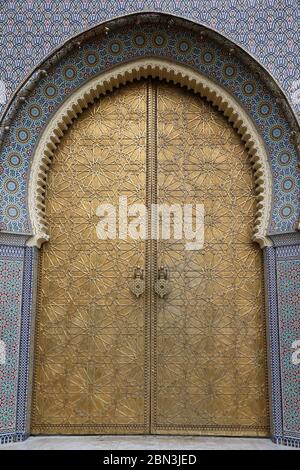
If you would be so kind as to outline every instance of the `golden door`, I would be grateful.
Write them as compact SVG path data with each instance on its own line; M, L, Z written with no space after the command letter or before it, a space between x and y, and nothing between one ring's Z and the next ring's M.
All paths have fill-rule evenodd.
M249 160L239 137L221 114L198 96L178 87L149 79L127 85L100 99L78 118L63 138L54 158L47 185L46 206L51 241L42 247L39 282L31 433L36 434L167 434L268 435L268 420L263 282L261 251L251 240L255 209L254 184ZM205 212L205 236L203 250L186 250L186 240L152 240L149 232L146 241L122 237L100 240L95 231L100 218L95 211L101 202L118 205L120 196L127 196L127 202L150 205L154 203L181 204L203 204ZM133 293L134 281L142 288L139 297ZM167 286L166 293L160 290L158 277ZM147 231L152 222L149 210Z

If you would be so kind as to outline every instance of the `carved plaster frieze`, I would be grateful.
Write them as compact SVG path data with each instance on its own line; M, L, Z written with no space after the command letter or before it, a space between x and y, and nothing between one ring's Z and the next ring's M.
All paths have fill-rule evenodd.
M261 247L273 245L271 241L266 235L271 208L272 190L272 178L267 153L262 139L252 120L235 98L213 81L189 68L163 59L155 58L147 58L120 65L109 71L99 75L85 84L70 96L53 116L43 133L34 153L29 184L29 209L31 222L33 229L33 236L26 242L30 246L41 246L43 242L49 240L47 225L47 215L45 211L45 189L47 182L47 174L51 165L51 160L60 141L65 132L79 114L98 98L108 92L135 79L145 78L149 76L167 80L185 87L205 98L222 112L237 131L245 145L254 171L257 208L253 234L253 240L259 243Z

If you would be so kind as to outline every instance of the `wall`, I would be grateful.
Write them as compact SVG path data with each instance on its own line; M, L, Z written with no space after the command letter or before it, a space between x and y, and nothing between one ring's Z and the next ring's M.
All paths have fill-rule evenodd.
M105 20L139 11L154 11L170 13L188 18L217 30L243 47L265 66L282 87L293 104L294 108L300 113L300 82L300 30L298 26L300 21L299 0L98 0L2 0L0 4L0 24L4 31L0 38L0 78L5 84L8 98L30 71L42 61L44 57L69 38ZM0 113L4 106L2 95L0 99Z
M297 0L191 1L118 1L114 0L100 1L16 0L1 2L0 15L0 25L5 30L0 39L1 54L0 61L0 78L5 85L8 97L26 76L48 53L74 35L106 19L136 11L153 10L167 12L188 17L218 30L253 54L278 80L300 114L300 108L296 96L300 51L300 33L297 28L300 18ZM0 411L0 432L4 440L25 438L27 433L27 383L30 378L27 370L30 353L30 331L34 313L31 307L34 303L37 254L34 249L24 247L25 241L1 234L0 266L2 279L0 311L0 333L5 335L8 348L9 361L5 367L0 368L1 388ZM300 257L299 246L294 244L287 238L281 242L287 246L265 249L267 289L271 349L272 353L270 358L272 382L276 385L272 390L273 433L276 441L297 445L299 436L299 366L291 363L291 344L299 335L300 301L296 294L299 290ZM299 238L294 238L294 243L299 243ZM277 239L276 244L282 243Z

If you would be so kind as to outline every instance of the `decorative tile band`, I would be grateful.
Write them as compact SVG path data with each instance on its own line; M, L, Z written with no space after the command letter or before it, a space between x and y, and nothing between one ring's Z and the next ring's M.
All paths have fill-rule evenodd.
M295 438L281 437L276 437L276 436L272 438L272 440L273 442L278 445L284 445L290 447L296 448L300 448L300 439Z
M288 234L274 235L270 237L273 243L273 246L278 247L283 246L296 245L300 245L300 233L298 230L298 232L290 234Z
M271 423L271 431L272 435L282 435L282 402L281 379L280 353L279 334L279 323L278 318L277 295L276 268L276 255L274 247L266 247L264 250L264 261L265 283L266 302L267 322L268 365L269 367L268 373L269 379L269 392Z
M28 236L26 235L22 236L18 234L11 234L1 233L0 231L0 246L5 245L21 246L25 246L26 241L28 238Z
M0 444L6 444L14 442L20 442L26 440L29 436L29 434L22 434L13 433L9 434L0 434Z
M29 433L29 425L30 421L29 417L31 397L31 377L33 364L33 360L34 326L35 315L36 297L38 253L35 248L26 247L24 257L23 293L20 346L19 374L18 379L18 401L17 406L16 429L17 433L21 436Z
M13 442L15 442L15 433L11 433L13 434L0 434L0 444L7 444Z
M277 247L276 252L278 258L288 258L292 257L295 258L300 257L300 244L293 244L295 245L283 246Z

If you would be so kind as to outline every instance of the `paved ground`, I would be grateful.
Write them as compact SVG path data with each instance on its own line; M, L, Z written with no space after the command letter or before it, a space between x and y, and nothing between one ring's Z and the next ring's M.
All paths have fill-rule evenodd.
M146 450L156 449L167 450L179 450L230 449L236 450L240 449L253 450L288 450L288 447L275 445L269 439L255 438L237 438L217 437L159 436L50 436L42 436L38 437L30 437L26 442L1 445L0 449L59 450L70 450L74 449L83 450Z

